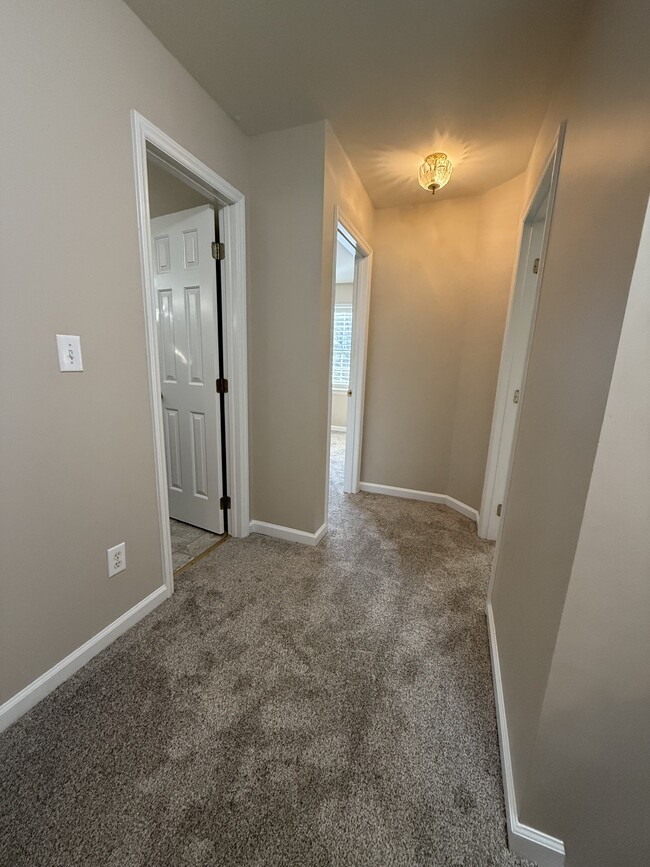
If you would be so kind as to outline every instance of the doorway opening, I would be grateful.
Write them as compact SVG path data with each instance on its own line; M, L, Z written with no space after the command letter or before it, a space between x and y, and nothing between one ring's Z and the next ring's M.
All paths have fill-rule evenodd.
M334 252L329 404L329 421L328 476L326 512L329 516L330 497L359 492L360 482L361 448L370 291L372 251L369 245L341 212L337 208Z
M171 595L174 575L224 541L228 534L245 537L249 531L248 492L244 196L134 111L132 121L151 404L164 581Z
M223 498L227 497L227 458L225 436L225 394L214 386L223 379L223 328L220 262L214 256L218 251L218 207L202 193L189 187L147 154L147 168L160 379L173 568L176 573L223 541L228 533L228 510L223 508Z
M527 366L537 309L559 172L565 125L562 124L537 186L524 212L519 255L504 337L483 493L477 533L482 538L496 541L504 515L521 405L524 395Z

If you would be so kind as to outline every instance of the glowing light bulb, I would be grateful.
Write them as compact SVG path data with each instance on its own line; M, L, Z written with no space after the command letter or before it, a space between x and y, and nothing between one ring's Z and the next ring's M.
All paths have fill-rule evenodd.
M452 165L451 161L445 153L437 152L427 156L419 169L418 177L420 185L425 189L430 191L435 195L435 191L445 186L448 182L451 176L452 170Z

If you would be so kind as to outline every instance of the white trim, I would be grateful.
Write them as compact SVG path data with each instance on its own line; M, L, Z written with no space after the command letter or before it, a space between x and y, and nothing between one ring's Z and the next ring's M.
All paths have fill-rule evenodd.
M318 545L327 532L327 523L324 523L315 533L311 533L304 531L256 520L250 521L250 533L257 533L280 539L287 541L300 543L312 547Z
M346 432L347 428L344 426L335 425L331 425L331 431L340 432Z
M479 514L477 510L448 495L417 490L365 482L360 482L360 490L363 492L436 503L447 506L478 523Z
M4 730L82 667L91 659L163 602L170 595L167 586L162 585L98 633L3 704L0 708L0 731Z
M563 867L565 860L565 847L563 841L520 822L518 815L506 715L494 618L491 603L486 607L498 728L509 847L513 852L535 862L541 867Z
M132 109L131 118L137 213L145 316L145 328L150 400L163 573L163 579L169 591L173 593L173 575L163 427L159 396L161 392L155 319L147 165L147 154L193 188L199 190L223 206L219 216L222 235L228 254L223 264L225 357L229 388L227 420L228 488L232 503L229 532L234 536L247 536L249 529L249 490L247 388L246 263L245 198L240 192L136 111Z
M535 324L559 175L560 165L567 121L563 121L559 127L556 139L532 193L522 213L517 246L518 252L514 267L499 370L480 511L481 519L478 525L478 533L481 538L496 539L502 520L496 517L496 510L500 500L502 504L502 518L505 512L507 492L518 430L519 418L515 421L512 448L510 454L505 492L496 491L501 443L506 417L506 411L510 404L510 375L514 349L514 317L515 303L522 289L527 257L525 247L530 234L528 222L548 194L548 205L545 218L535 298L531 314L529 339L525 354L520 390L520 408L525 389L528 362Z

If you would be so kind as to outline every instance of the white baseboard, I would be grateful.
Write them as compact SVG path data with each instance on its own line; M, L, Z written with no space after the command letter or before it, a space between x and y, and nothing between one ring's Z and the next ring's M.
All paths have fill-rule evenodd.
M340 432L345 432L347 431L347 427L343 426L333 425L331 425L331 431Z
M486 610L488 626L499 737L509 848L515 853L535 862L541 867L565 867L565 849L563 841L528 826L519 821L517 808L504 698L492 604L488 603Z
M0 731L4 730L82 667L97 654L154 609L168 597L167 586L162 586L141 601L15 695L0 706Z
M373 483L360 482L360 490L369 493L386 495L435 503L445 505L455 510L478 523L479 514L477 510L447 495L417 490L377 484Z
M304 531L260 521L252 520L250 523L250 533L257 533L293 542L296 542L310 546L317 546L327 532L327 525L325 522L315 533L311 533Z

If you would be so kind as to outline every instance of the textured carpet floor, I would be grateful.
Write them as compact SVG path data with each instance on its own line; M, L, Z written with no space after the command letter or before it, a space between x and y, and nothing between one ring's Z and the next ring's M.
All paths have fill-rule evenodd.
M341 437L333 454L332 531L316 550L259 536L229 541L178 578L175 595L0 737L0 863L5 867L144 867L240 867L425 867L513 867L524 863L507 852L493 696L483 608L492 547L478 540L472 523L444 507L365 494L345 498L340 492Z

